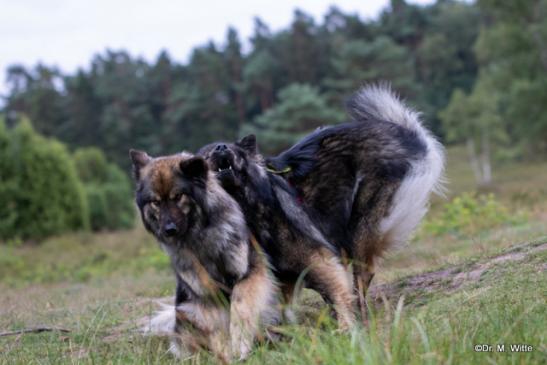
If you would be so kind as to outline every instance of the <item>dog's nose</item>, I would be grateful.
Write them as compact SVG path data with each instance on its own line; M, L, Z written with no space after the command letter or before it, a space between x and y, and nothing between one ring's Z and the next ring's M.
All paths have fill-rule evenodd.
M215 147L215 151L220 152L225 151L227 149L227 145L225 144L219 144Z
M177 231L178 231L177 226L172 222L170 222L166 224L163 229L166 236L171 237L175 235L176 235Z

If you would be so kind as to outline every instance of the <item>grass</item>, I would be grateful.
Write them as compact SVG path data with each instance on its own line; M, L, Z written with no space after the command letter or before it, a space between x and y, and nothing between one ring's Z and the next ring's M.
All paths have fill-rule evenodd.
M306 292L296 307L305 325L283 326L284 338L278 342L258 345L248 363L255 364L544 364L547 360L546 328L547 268L547 250L539 249L546 243L547 203L547 164L502 165L497 171L498 183L493 190L498 200L514 212L525 211L527 219L514 224L500 224L475 232L434 235L422 231L410 245L386 258L374 283L376 294L369 299L374 303L368 329L359 329L347 335L338 334L325 308L314 293ZM0 364L130 364L134 363L161 364L178 363L167 352L167 344L161 339L144 337L137 332L139 320L157 309L153 298L173 295L174 281L166 258L142 227L131 231L94 234L76 233L48 239L37 246L0 244L0 332L42 325L68 328L70 333L50 332L0 337ZM462 150L450 150L448 175L451 181L451 197L472 190L472 177L462 158ZM411 286L411 282L433 270L446 270L450 275L440 277L428 285ZM188 362L195 364L216 363L212 357L203 351ZM510 352L510 344L530 344L534 351L526 353ZM435 201L430 219L442 216L444 201ZM494 345L492 352L474 352L473 347L478 344ZM496 344L506 344L506 352L496 352Z
M537 290L547 290L545 276L538 276L534 265L528 264L524 267L509 265L498 272L511 280L501 280L497 273L486 277L478 284L468 286L448 296L443 294L429 300L426 305L415 307L405 307L402 300L393 312L377 311L368 331L358 331L351 336L341 339L323 330L309 329L298 329L292 336L292 341L283 344L275 355L270 352L263 352L255 359L257 363L276 363L307 364L314 363L337 364L428 364L443 364L516 363L524 364L539 363L545 360L545 328L544 299ZM473 351L474 344L509 344L526 343L535 346L535 351L524 355L517 353L477 353Z

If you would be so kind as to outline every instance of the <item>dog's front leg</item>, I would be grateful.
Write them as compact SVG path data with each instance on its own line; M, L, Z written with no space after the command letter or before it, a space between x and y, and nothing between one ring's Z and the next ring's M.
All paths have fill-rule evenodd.
M176 331L175 341L172 345L173 353L178 353L185 348L191 348L193 353L202 348L209 348L213 353L221 362L226 364L231 362L231 349L228 330L229 326L229 313L225 307L208 304L187 302L176 307Z
M255 339L260 335L260 331L263 325L270 323L277 319L278 315L277 296L277 287L264 259L262 257L246 278L242 280L235 285L231 296L230 319L230 333L233 358L241 360L246 359L250 353Z

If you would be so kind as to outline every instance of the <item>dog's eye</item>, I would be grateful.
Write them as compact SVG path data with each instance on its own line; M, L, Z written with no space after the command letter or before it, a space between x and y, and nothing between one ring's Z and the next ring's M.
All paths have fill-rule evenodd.
M183 193L180 193L176 194L173 198L173 200L177 202L180 201L184 194Z
M152 208L157 209L159 208L160 202L157 200L153 200L148 203L150 204Z

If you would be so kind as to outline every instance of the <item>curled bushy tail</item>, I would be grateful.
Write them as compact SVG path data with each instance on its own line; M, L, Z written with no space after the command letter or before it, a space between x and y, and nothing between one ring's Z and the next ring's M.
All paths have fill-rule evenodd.
M387 84L381 84L377 85L369 85L362 88L354 94L347 104L347 109L350 116L354 121L371 120L379 120L393 122L412 130L419 130L423 129L419 117L419 113L406 106Z
M427 151L423 157L412 161L410 170L403 180L395 195L390 212L380 223L380 231L388 245L395 245L407 242L409 238L427 211L430 192L443 195L444 148L426 128L421 123L419 113L406 106L396 94L392 92L388 85L373 85L364 87L356 93L347 105L350 116L356 122L371 122L378 123L387 122L394 123L414 132L419 139L426 145Z
M418 136L426 145L428 149L424 167L428 169L432 180L434 180L432 190L437 193L442 195L444 190L443 185L444 180L443 176L444 168L444 148L429 131L422 124L419 113L406 105L403 102L397 94L393 92L388 84L377 84L364 86L354 94L347 104L347 110L350 117L356 122L363 121L385 121L397 124L412 131L416 132Z

